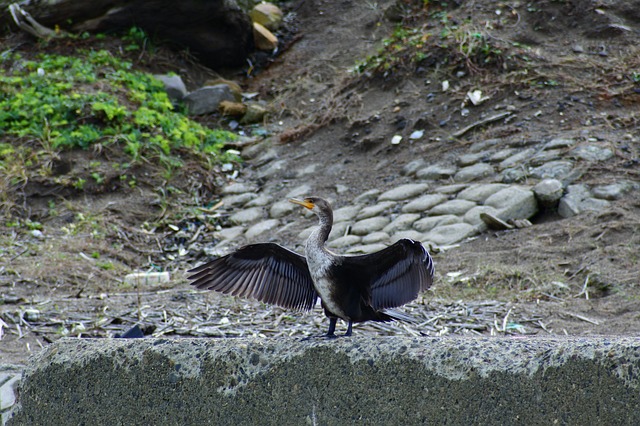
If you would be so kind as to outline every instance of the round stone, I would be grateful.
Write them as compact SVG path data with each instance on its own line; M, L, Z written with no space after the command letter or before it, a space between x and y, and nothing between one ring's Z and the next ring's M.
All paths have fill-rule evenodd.
M409 184L401 185L383 193L378 197L378 201L399 201L408 199L424 193L429 187L429 185L425 183L417 183L413 184Z
M221 201L225 207L241 207L245 205L250 201L256 197L256 193L241 193L243 194L230 195L223 197Z
M454 176L454 180L457 182L468 182L483 178L494 174L494 170L492 166L488 164L484 163L478 163L473 165L465 167L459 170Z
M622 198L626 192L630 190L634 186L628 182L619 182L606 185L602 185L598 186L592 188L592 192L595 197L600 199L611 200L616 200Z
M357 215L357 219L364 219L372 217L377 216L397 205L397 203L393 201L384 201L386 202L381 202L375 205L363 208Z
M538 207L536 199L533 191L519 186L511 186L500 191L492 195L485 200L485 205L493 207L499 211L499 216L502 220L517 219L529 219L537 213Z
M360 245L354 246L347 250L346 254L368 254L377 252L386 248L387 245L380 243L375 243L371 244Z
M234 183L227 185L222 188L222 194L227 195L235 195L239 194L255 192L257 189L255 186L243 183Z
M383 228L383 231L390 234L411 228L411 226L414 222L420 218L420 214L414 213L407 213L399 215L393 221Z
M245 229L243 226L236 226L234 227L224 228L217 232L216 231L216 236L221 240L233 240L239 237L244 233Z
M492 162L499 162L503 161L513 155L516 151L514 148L505 148L495 153L489 157L489 161Z
M478 233L475 227L467 223L455 223L457 224L444 225L436 227L423 236L424 239L439 245L448 245L456 243L474 235Z
M370 244L388 241L390 237L391 236L387 233L382 231L377 231L379 232L374 232L363 237L362 239L362 243L366 244Z
M427 232L439 225L446 225L450 224L459 223L463 221L459 216L451 215L444 215L442 216L436 216L423 218L415 222L413 226L417 231L423 232Z
M446 201L447 197L442 194L426 194L415 199L411 201L402 208L403 213L419 213L427 211L433 207L437 205Z
M464 215L467 211L476 206L476 203L466 200L458 199L454 199L456 200L451 200L436 206L432 208L429 212L430 215Z
M359 204L367 203L371 201L376 200L378 196L381 192L379 189L372 189L370 190L365 192L361 194L354 199L354 203Z
M571 154L583 160L588 161L594 162L601 161L605 161L613 157L614 153L611 149L607 147L603 147L596 145L583 145L577 147L571 151Z
M247 240L251 240L265 233L270 232L276 229L280 225L280 221L276 219L270 219L258 223L252 226L246 231L245 236Z
M319 164L317 163L313 163L311 164L306 166L302 168L296 170L295 173L298 178L313 175L317 173L323 167Z
M515 167L513 168L509 168L502 171L500 180L505 183L522 182L526 180L527 174L527 170L523 167Z
M353 235L345 235L329 242L327 245L333 248L340 248L349 247L359 243L363 239L359 236Z
M259 170L258 175L259 179L273 178L280 173L287 171L287 160L278 160L263 167Z
M478 203L483 203L488 197L501 190L509 186L505 184L500 184L492 183L490 184L477 184L469 187L460 192L457 196L457 199L461 199L471 201Z
M268 205L272 203L274 198L270 196L265 194L261 194L254 198L245 205L245 207L260 207Z
M426 165L426 161L420 158L411 161L404 166L401 172L405 175L411 176L415 175L418 170L422 168Z
M573 168L573 162L564 160L559 160L557 161L551 161L540 166L535 168L531 169L530 173L532 177L543 179L549 178L554 179L563 179L570 173Z
M292 189L286 194L286 198L291 198L302 197L311 195L312 189L311 185L306 184L302 184Z
M351 229L351 233L355 235L366 235L370 233L382 230L386 225L390 223L389 218L380 216L364 219L357 222L353 225Z
M461 155L458 157L457 162L459 166L464 167L472 165L477 163L483 159L483 158L488 157L488 153L484 151L479 152L471 153Z
M537 167L549 162L553 161L557 161L561 160L562 156L563 156L564 152L563 150L550 150L548 151L542 151L537 153L530 159L529 164L533 166Z
M466 184L457 184L443 185L435 189L435 192L443 194L446 194L451 195L456 194L465 189L468 187L468 184L464 183Z
M334 222L338 222L347 221L351 220L355 218L362 208L356 204L351 206L347 206L334 210Z
M394 243L402 239L408 239L421 242L424 236L423 233L416 230L411 229L409 230L404 230L394 233L391 237L389 242Z
M294 211L299 209L299 206L292 203L286 200L282 200L275 203L271 206L270 211L270 217L277 219L277 218L281 218L293 212Z
M577 142L573 139L567 138L554 138L545 144L543 148L545 150L557 149L562 148L566 148L574 145Z
M535 153L535 149L529 148L512 155L504 160L499 164L499 168L502 170L513 167L517 167L524 163Z
M545 179L540 182L534 186L533 190L535 195L537 199L540 204L547 207L556 205L562 196L564 191L563 185L559 180L555 179Z
M231 223L238 224L244 224L256 221L264 217L264 212L263 208L259 207L253 207L255 208L250 208L243 210L231 215L229 219Z
M480 217L480 213L488 213L497 217L499 214L498 210L490 206L476 206L465 213L464 218L464 222L468 223L475 226L478 226L484 229L485 228L484 221Z
M337 239L338 238L343 236L347 234L349 229L349 223L347 222L339 222L334 224L332 229L329 235L329 240Z
M422 179L433 180L449 178L455 174L457 170L456 167L451 166L437 165L433 165L426 167L419 170L416 173L417 178Z

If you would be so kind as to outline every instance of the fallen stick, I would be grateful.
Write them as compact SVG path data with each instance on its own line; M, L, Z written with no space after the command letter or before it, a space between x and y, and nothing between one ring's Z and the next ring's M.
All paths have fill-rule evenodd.
M514 115L510 112L506 111L483 119L475 122L463 128L452 134L453 137L456 138L460 137L469 131L477 127L479 127Z

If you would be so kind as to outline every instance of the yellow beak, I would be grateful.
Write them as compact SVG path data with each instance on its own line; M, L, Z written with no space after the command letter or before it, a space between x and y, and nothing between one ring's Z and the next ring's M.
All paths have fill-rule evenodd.
M300 205L310 210L314 208L315 204L309 201L295 199L291 198L293 199L289 199L289 202Z

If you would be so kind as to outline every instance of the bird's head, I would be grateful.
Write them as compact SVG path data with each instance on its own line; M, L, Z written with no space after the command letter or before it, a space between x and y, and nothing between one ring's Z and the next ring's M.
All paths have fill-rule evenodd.
M332 217L332 210L329 202L322 198L318 197L306 197L303 199L288 199L292 203L297 204L302 206L319 216L328 216Z

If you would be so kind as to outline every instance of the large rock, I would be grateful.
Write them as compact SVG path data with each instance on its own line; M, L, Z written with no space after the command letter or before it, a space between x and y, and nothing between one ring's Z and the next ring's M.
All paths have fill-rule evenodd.
M364 219L380 215L384 212L394 207L397 203L394 201L384 201L374 205L362 208L360 212L356 216L357 219Z
M538 205L534 193L529 189L517 186L512 186L501 190L487 198L484 204L494 208L499 212L498 217L505 221L513 219L528 219L534 216L538 211Z
M444 225L448 225L462 222L462 220L459 216L453 215L444 215L440 216L426 217L414 222L413 227L415 229L422 232L427 232L431 230L437 226Z
M475 202L480 203L484 202L488 197L501 190L509 186L505 184L493 183L487 184L480 184L474 185L465 189L458 194L457 198L471 201Z
M275 50L278 46L278 41L277 37L266 28L259 23L255 22L253 24L254 37L254 41L256 46L259 50L267 51L271 51Z
M406 213L422 213L447 200L446 196L442 194L427 194L419 197L411 201L404 206L403 205L402 211Z
M415 183L411 184L404 184L383 193L378 197L378 201L399 201L404 200L415 197L424 193L429 187L429 185L425 183Z
M478 230L472 225L468 223L454 223L454 224L438 226L433 229L424 235L422 239L440 245L447 245L456 243L474 235L478 233Z
M548 207L552 207L556 205L562 196L564 191L563 185L559 180L555 179L545 179L540 182L534 186L533 190L539 203L543 206Z
M390 223L390 219L388 217L380 216L377 216L365 219L356 222L351 229L351 234L363 236L373 232L379 231L383 229L384 227Z
M476 203L467 200L459 199L454 199L438 205L433 207L429 212L430 215L464 215L467 211L476 206Z
M225 84L219 84L212 86L205 86L190 93L183 99L190 114L195 115L199 115L217 112L221 102L224 101L234 101L235 98L233 93L229 86Z
M568 186L566 195L560 199L558 206L558 211L559 215L566 218L574 216L584 211L592 210L593 211L600 211L609 207L610 203L609 201L592 197L591 193L586 185L580 184Z
M261 235L266 233L271 232L275 229L280 225L280 221L277 219L270 219L257 223L249 228L245 233L245 237L250 241L255 239Z
M492 166L486 163L477 163L472 165L464 167L457 172L454 176L454 181L459 182L470 182L485 177L490 176L494 174L494 170Z
M173 103L180 101L186 96L188 92L185 84L182 79L179 75L171 75L159 74L154 76L155 78L162 82L169 98Z
M24 9L41 24L51 28L58 26L76 33L87 31L99 32L119 30L128 31L133 25L142 29L148 34L167 40L174 44L188 48L201 62L210 67L217 68L242 65L246 63L246 58L253 49L253 31L251 19L237 4L234 0L182 0L176 3L164 0L131 0L127 1L105 0L80 1L76 0L45 1L23 3ZM2 27L7 26L10 14L0 15Z
M283 18L283 12L279 7L271 3L265 2L257 4L249 13L250 18L251 16L252 21L260 24L271 31L277 30L281 25Z
M235 213L229 217L229 221L234 224L245 224L256 221L264 217L264 209L260 207L253 207L243 210L239 211Z
M133 424L332 425L449 424L622 425L640 424L640 349L636 337L525 337L443 337L357 336L350 338L303 341L294 338L272 339L208 339L196 338L166 339L64 339L52 344L31 359L23 375L17 409L8 426L67 424Z

